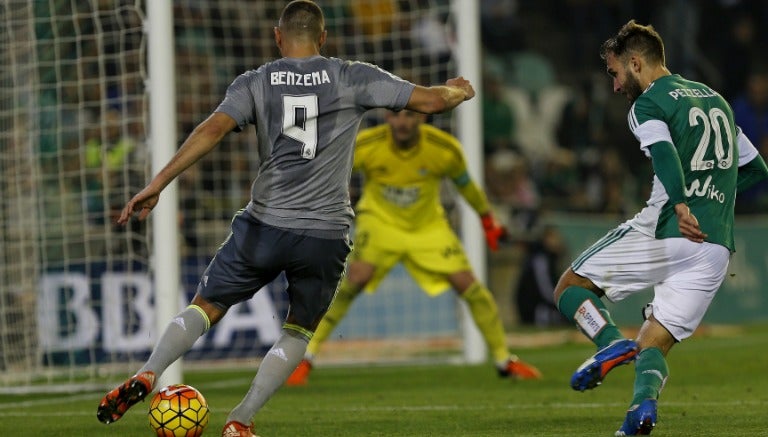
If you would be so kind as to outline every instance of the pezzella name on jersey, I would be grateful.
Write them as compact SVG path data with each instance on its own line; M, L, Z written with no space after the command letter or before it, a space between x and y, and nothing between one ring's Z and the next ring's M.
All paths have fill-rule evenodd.
M695 88L680 88L673 90L669 91L667 94L675 100L677 100L681 97L697 97L699 98L716 97L720 95L718 93L709 88L703 88L699 89Z
M325 69L324 70L312 72L313 73L299 74L288 71L275 71L270 73L270 85L314 86L331 82L329 75Z
M703 197L715 200L722 204L725 200L725 194L719 191L714 184L711 184L712 176L708 176L705 180L703 184L697 179L692 182L690 186L685 189L685 196L690 197L694 196Z

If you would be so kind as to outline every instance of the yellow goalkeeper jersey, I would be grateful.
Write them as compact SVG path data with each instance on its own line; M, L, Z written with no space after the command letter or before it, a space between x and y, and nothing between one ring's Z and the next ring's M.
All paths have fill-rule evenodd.
M458 187L469 183L466 160L456 137L423 122L419 128L420 132L419 141L414 147L406 150L398 149L393 141L389 124L384 124L360 131L357 137L354 158L354 170L362 172L364 180L362 193L356 207L357 214L374 214L384 222L403 229L414 230L430 224L437 220L445 220L445 213L440 200L440 188L443 177L450 178Z

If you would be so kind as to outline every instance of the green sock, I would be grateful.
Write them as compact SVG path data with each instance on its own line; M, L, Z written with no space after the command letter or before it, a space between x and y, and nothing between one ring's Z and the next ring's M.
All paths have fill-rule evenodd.
M577 286L570 286L564 290L558 302L558 309L568 320L573 320L580 329L586 335L597 345L598 349L605 347L613 341L624 338L612 320L608 311L601 299L591 291Z
M643 350L638 354L635 363L635 373L634 392L633 399L630 406L638 404L646 399L657 399L664 386L669 373L668 367L664 356L660 349L652 347Z

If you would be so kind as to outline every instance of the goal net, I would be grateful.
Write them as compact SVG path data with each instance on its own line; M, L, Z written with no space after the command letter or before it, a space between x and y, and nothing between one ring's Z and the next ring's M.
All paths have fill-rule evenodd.
M146 2L141 0L31 2L24 0L6 0L0 4L0 143L0 392L75 383L80 388L121 379L145 360L158 334L154 326L154 295L152 258L154 242L146 222L117 226L113 222L123 204L151 178L148 101ZM241 73L279 56L271 33L285 1L226 0L207 2L174 0L177 135L179 142L218 105L229 83ZM441 83L453 75L451 9L448 0L323 0L329 37L323 55L371 62L419 83ZM419 359L440 350L456 355L460 348L456 298L451 292L431 299L421 292L400 266L393 271L376 294L360 297L317 360L350 360ZM246 204L255 164L255 133L251 130L227 137L216 150L180 177L178 230L181 244L182 307L193 294L200 275L226 234L232 214ZM280 279L235 309L185 356L188 363L258 358L275 339L287 304ZM429 121L450 132L454 127L450 116L435 116ZM381 114L372 111L363 126L382 122ZM449 206L454 204L451 193L444 197Z

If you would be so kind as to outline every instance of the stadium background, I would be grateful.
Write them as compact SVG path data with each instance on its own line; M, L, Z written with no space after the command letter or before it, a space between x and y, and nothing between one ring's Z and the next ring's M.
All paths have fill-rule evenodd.
M5 370L0 386L24 384L40 379L51 381L74 376L98 377L118 375L145 356L151 343L151 237L146 223L118 229L111 224L116 209L147 182L149 165L144 21L145 5L142 1L41 2L11 1L2 3L3 70L0 91L2 199L0 210L0 369ZM735 104L737 121L768 158L768 74L762 59L768 40L768 7L762 2L716 1L480 1L483 77L470 79L483 88L484 142L481 146L485 154L484 181L494 208L512 233L512 241L488 257L488 281L500 304L505 324L513 332L521 328L517 281L543 231L553 229L563 238L565 252L547 260L561 269L572 254L641 207L651 173L626 126L626 102L612 93L596 49L629 17L654 24L665 39L671 72L710 83ZM218 103L227 85L238 74L277 56L271 31L283 2L224 0L216 2L174 1L178 136L180 142ZM456 70L452 11L448 0L323 1L330 37L323 54L371 62L422 83L441 83ZM183 289L190 296L202 269L225 234L232 213L245 204L252 173L255 133L229 136L217 150L179 180ZM342 354L374 342L379 355L395 355L410 347L421 351L426 343L407 343L404 337L422 339L435 347L454 348L459 322L451 293L432 300L425 298L401 270L396 270L377 294L358 302L333 338L349 346L337 355L366 361L377 357ZM737 245L731 274L705 323L765 320L768 306L760 285L765 282L767 230L762 213L768 203L765 184L747 194L739 206ZM231 324L201 341L188 359L255 357L274 334L275 323L253 324L254 312L272 321L285 311L280 282L230 316ZM637 323L644 296L616 311L620 323ZM560 323L550 312L542 311L532 324L549 328ZM445 202L454 220L458 220L453 192L446 186ZM450 114L430 120L445 130L455 130ZM381 121L379 114L371 113L366 126Z

